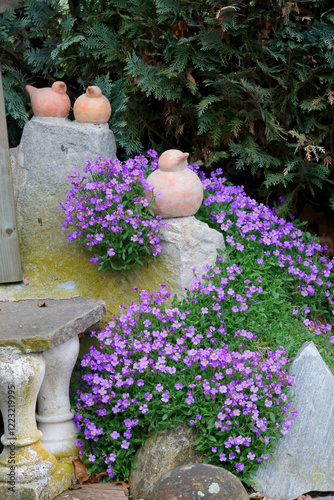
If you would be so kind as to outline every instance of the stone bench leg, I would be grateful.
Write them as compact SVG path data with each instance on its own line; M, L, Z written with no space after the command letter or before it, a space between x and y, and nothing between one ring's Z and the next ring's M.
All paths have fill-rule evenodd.
M79 340L77 335L66 342L43 353L43 358L45 362L45 376L38 397L38 413L36 417L39 429L42 433L42 443L44 447L58 459L77 456L78 454L78 448L74 445L77 438L77 432L76 427L73 421L73 414L70 408L69 393L69 387L71 375L79 352Z
M18 483L30 483L53 474L56 469L57 460L40 443L41 434L36 427L35 412L37 395L43 379L45 368L44 360L40 354L20 354L10 349L0 349L0 408L4 423L4 434L1 439L4 448L0 456L0 483L8 483L3 485L6 491L13 484L15 488ZM2 499L8 496L0 495Z

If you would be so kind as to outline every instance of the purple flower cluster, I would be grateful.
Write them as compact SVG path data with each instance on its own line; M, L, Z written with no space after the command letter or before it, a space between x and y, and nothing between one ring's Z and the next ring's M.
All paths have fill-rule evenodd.
M285 388L293 383L286 371L287 359L284 348L268 352L265 358L259 352L244 348L241 343L234 352L222 339L225 333L220 316L222 312L216 311L216 323L221 325L221 329L211 326L205 334L201 322L195 325L193 320L196 316L188 300L175 307L170 305L171 294L163 286L157 294L141 291L139 304L133 303L118 318L114 317L107 327L96 335L100 348L91 347L89 355L84 356L82 366L87 370L83 377L87 388L78 392L76 422L79 433L88 443L90 453L102 464L108 464L108 473L110 477L123 475L126 462L135 451L138 438L147 436L150 429L157 428L168 420L177 423L185 420L198 427L203 439L199 447L213 463L226 462L225 466L237 473L244 473L260 461L265 460L271 447L279 432L283 434L288 431L292 417L285 415L290 404ZM256 337L249 332L237 329L235 336L246 340ZM258 284L253 287L248 285L246 293L248 299L261 291ZM115 458L113 465L109 464L111 452ZM231 268L229 273L240 272L240 269ZM218 295L219 291L214 286L211 292ZM233 297L242 304L241 297ZM267 418L270 411L273 418Z
M296 299L293 309L297 312L296 304L300 305L305 304L305 299L309 298L309 310L302 307L303 315L308 314L318 315L319 309L326 309L330 315L334 315L334 286L331 280L334 264L334 258L328 259L322 254L327 247L322 247L315 238L298 228L291 222L277 216L275 210L257 202L245 194L242 186L228 186L222 174L222 169L217 169L208 179L201 171L202 182L205 189L205 198L202 209L205 215L201 219L210 219L214 226L225 234L225 241L234 253L233 255L249 253L251 248L258 268L262 266L274 266L277 270L281 269L292 278L296 291ZM308 324L313 326L317 334L321 332L325 333L331 330L329 322L325 326L316 323L307 318ZM196 165L194 169L199 170Z
M123 163L118 160L108 160L102 161L99 157L93 164L89 159L84 169L84 176L80 177L77 171L73 171L70 177L73 187L68 193L66 201L60 203L61 209L65 212L66 216L62 226L63 230L71 226L74 230L68 236L69 242L77 239L89 250L95 252L95 256L90 258L90 262L99 265L99 270L110 268L119 270L141 265L155 257L161 252L161 235L159 230L166 221L162 221L160 216L154 217L151 206L154 201L148 203L144 195L145 190L154 190L146 182L145 177L147 170L157 168L157 154L151 150L150 155L151 164L145 156L138 156Z

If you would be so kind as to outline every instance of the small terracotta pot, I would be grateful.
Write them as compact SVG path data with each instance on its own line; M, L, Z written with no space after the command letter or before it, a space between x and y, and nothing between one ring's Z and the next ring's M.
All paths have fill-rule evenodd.
M203 198L203 186L198 176L191 170L187 166L187 159L190 153L182 153L181 151L172 149L164 152L159 158L158 169L150 174L146 181L155 188L153 192L156 197L153 204L158 208L153 209L155 214L166 218L183 217L195 215L201 205ZM145 196L149 202L152 196L152 191L146 191Z
M60 81L57 81L53 83L52 87L38 88L28 85L25 87L30 96L33 112L35 116L48 117L66 117L70 111L71 103L69 97L66 93L67 87L65 83Z
M103 124L108 122L111 114L111 106L107 98L103 96L100 88L96 86L89 86L86 91L86 94L81 95L75 102L73 109L75 120L81 123Z

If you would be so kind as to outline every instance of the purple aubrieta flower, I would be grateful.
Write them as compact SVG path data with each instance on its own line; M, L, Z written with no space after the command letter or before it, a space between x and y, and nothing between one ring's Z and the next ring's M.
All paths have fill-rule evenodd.
M119 160L103 160L99 156L95 162L88 160L84 169L85 176L79 177L77 170L70 175L72 188L68 193L66 201L59 204L65 215L65 219L62 225L62 229L73 228L72 233L68 235L68 241L78 239L91 251L95 251L100 253L89 259L92 264L100 264L100 268L113 267L111 263L116 263L118 269L125 269L134 265L141 265L143 259L149 260L159 254L162 249L160 228L168 223L160 217L152 217L151 205L145 197L145 190L153 190L153 186L149 186L145 178L150 162L153 169L157 168L157 158L152 156L148 159L141 155L122 164ZM125 208L129 203L132 208ZM127 259L123 258L127 252Z

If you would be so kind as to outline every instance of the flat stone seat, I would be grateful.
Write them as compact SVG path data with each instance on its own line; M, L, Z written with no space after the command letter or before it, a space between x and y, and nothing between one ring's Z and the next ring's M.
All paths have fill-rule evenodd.
M101 319L106 315L106 306L104 301L80 297L68 299L48 299L42 300L30 299L14 302L0 302L0 347L10 347L17 348L23 353L43 352L64 343L85 330ZM39 307L38 303L46 303L45 307Z
M78 455L76 444L77 434L69 399L69 387L71 375L79 352L79 335L104 317L106 313L106 307L103 301L78 297L67 299L26 300L10 302L0 302L0 408L4 425L4 434L1 439L4 448L0 456L0 499L50 500L69 487L74 478L72 459Z

